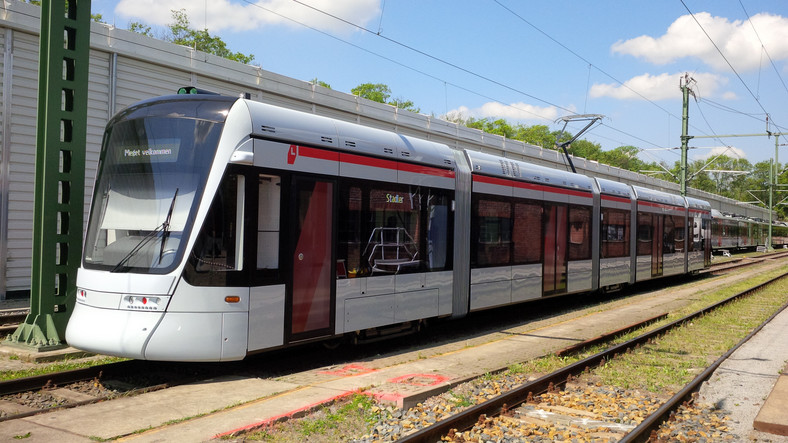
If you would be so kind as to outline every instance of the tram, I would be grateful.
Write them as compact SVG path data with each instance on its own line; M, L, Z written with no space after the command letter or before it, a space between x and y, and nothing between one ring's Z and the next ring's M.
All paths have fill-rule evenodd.
M425 320L462 317L474 311L567 294L612 289L641 281L698 271L710 265L712 212L709 202L544 167L476 151L456 149L435 142L240 98L199 93L156 97L133 105L116 115L106 127L77 284L77 301L65 333L69 345L92 352L140 359L182 361L230 361L273 349L350 335L363 340L415 329Z
M712 248L715 253L729 252L733 250L754 250L758 248L767 246L769 223L766 221L733 214L726 214L713 209L712 214L713 219L712 230ZM777 221L772 224L772 247L781 248L788 246L788 223Z

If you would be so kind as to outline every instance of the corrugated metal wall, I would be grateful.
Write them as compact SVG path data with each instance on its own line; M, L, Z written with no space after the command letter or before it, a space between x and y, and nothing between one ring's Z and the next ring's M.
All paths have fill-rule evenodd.
M230 95L247 92L256 100L436 141L458 148L466 148L503 155L544 165L564 165L559 153L464 127L428 116L401 111L390 106L372 102L263 70L257 67L240 64L102 24L92 23L85 202L86 221L103 129L109 117L118 111L142 99L174 93L179 86L192 85ZM0 5L0 42L4 56L0 62L0 94L0 255L0 299L4 299L8 292L25 291L30 288L37 90L39 7L7 0ZM678 185L576 158L575 165L581 172L614 180L629 182L677 193ZM721 210L768 218L764 210L752 206L745 208L728 199L720 199L706 193L694 192L694 197L717 201L712 206Z

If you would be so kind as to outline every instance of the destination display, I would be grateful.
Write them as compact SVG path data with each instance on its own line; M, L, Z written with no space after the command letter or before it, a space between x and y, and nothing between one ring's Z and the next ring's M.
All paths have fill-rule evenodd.
M119 145L115 151L115 155L117 163L154 163L177 162L180 143L179 139L170 139L151 145Z

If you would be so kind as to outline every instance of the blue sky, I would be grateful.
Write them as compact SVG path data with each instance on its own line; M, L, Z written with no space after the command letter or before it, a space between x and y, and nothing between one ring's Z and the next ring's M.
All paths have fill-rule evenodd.
M514 123L548 125L553 131L562 128L557 119L573 113L605 114L604 123L583 137L610 149L626 144L645 149L638 155L644 161L663 160L671 164L679 158L680 134L682 105L678 79L686 72L696 81L692 86L699 100L690 104L690 135L754 134L767 131L765 112L771 116L771 132L788 129L788 2L777 0L548 1L484 0L265 0L255 1L219 0L92 0L93 13L102 13L104 21L125 29L131 21L141 21L161 31L171 20L171 10L185 9L194 28L205 28L224 39L232 50L254 54L256 64L269 71L306 81L316 78L331 85L332 89L345 92L364 82L388 84L393 97L411 100L426 114L440 116L456 113L475 118L504 118ZM745 158L754 163L774 157L774 137L692 139L690 160L709 156L730 146L726 154ZM783 163L788 162L788 148L779 148ZM583 125L577 124L568 130L575 132ZM788 134L779 141L788 144Z

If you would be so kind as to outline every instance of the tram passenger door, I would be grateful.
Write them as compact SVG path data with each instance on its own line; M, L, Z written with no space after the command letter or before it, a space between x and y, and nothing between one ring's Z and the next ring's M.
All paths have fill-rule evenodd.
M567 281L568 213L566 205L557 205L547 203L545 207L544 237L543 295L552 295L566 292L567 286Z
M286 311L288 320L286 327L290 342L326 335L333 333L333 301L335 297L333 282L333 250L332 246L334 213L335 182L293 177L292 200L293 221L291 242L292 248L292 273L290 277L290 290L287 298Z
M652 255L652 264L651 273L652 277L663 276L663 257L664 235L664 220L665 216L660 214L660 215L655 214L653 217L653 225L652 248L651 247Z
M706 267L711 266L712 246L711 220L707 218L703 218L701 221L701 236L702 246L704 253L704 266Z

